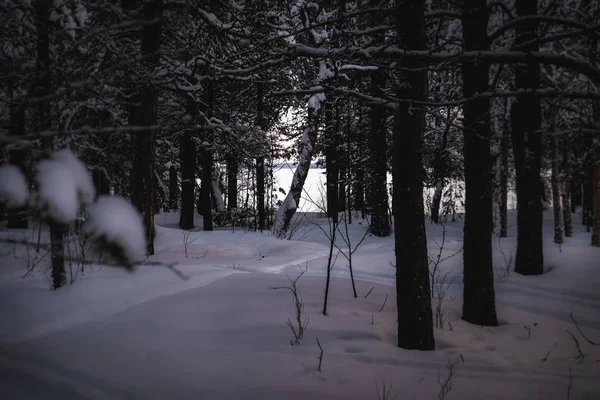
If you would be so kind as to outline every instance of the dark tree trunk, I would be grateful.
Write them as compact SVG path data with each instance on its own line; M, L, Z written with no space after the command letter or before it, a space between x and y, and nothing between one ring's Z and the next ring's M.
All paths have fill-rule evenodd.
M48 0L36 0L35 7L36 15L37 39L38 86L40 95L46 95L51 92L50 65L49 32L50 21L49 20L49 4ZM53 289L58 289L66 283L66 273L64 261L64 226L49 218L51 264L52 268L51 272ZM49 101L44 101L39 104L40 131L50 130L51 124L50 104ZM42 140L42 145L44 152L49 153L53 151L53 137L44 137Z
M427 244L425 229L423 195L423 138L425 127L425 107L400 101L395 113L393 167L393 199L395 235L396 284L398 317L398 346L406 349L433 350L435 346L428 264ZM396 23L399 47L411 50L424 50L426 46L423 3L416 1L396 1ZM427 73L424 69L410 70L419 66L407 61L403 66L409 70L399 71L399 84L396 95L400 99L410 99L424 102L427 98L428 86Z
M475 325L498 326L495 304L494 275L492 257L493 209L493 192L492 188L493 174L493 161L490 151L491 130L490 125L490 104L488 99L479 99L466 102L463 109L464 119L464 156L466 197L465 202L464 246L464 285L462 319ZM463 19L464 42L466 51L479 50L484 51L489 49L486 32L488 17L486 0L464 0ZM463 95L468 99L476 93L488 91L489 64L484 62L463 64Z
M178 208L180 189L179 191L178 175L178 171L176 167L170 164L169 171L169 210L177 210Z
M154 255L154 239L155 235L154 216L155 158L156 134L155 129L134 134L134 161L132 175L132 203L142 212L145 227L146 245L147 255ZM159 50L161 46L162 20L162 11L158 1L151 1L141 9L141 17L147 21L158 19L155 23L144 25L142 29L141 54L146 56ZM129 118L142 126L150 126L155 124L157 120L158 93L153 84L149 83L136 92L138 103L133 110L134 115ZM149 75L159 62L158 55L146 59L142 67Z
M551 171L552 174L551 179L553 206L554 234L554 243L559 244L563 243L562 219L562 212L560 182L559 159L559 147L558 138L555 134L552 138L552 148Z
M110 194L110 182L106 176L106 172L102 169L94 169L92 173L92 178L96 191L97 196Z
M13 136L21 136L25 134L25 108L14 104L11 108L10 118L11 116L10 135ZM7 229L28 229L27 207L22 208L12 208L8 210L7 221ZM9 157L9 163L20 167L24 173L26 169L26 153L25 149L10 150Z
M258 229L261 231L265 230L266 226L265 199L265 160L264 155L256 158L256 186L258 222ZM262 84L258 82L257 87L257 124L263 132L267 129L264 118L264 96Z
M338 221L338 197L339 165L338 154L339 134L334 117L334 105L335 99L331 95L325 106L326 142L326 149L325 153L326 159L326 178L327 214L332 220L335 225Z
M213 231L212 204L211 195L212 175L213 171L212 156L209 150L205 148L201 148L200 152L201 156L201 163L202 168L201 179L201 183L199 195L199 203L201 207L203 219L203 231Z
M515 272L525 275L538 275L543 273L544 268L542 231L543 215L542 201L543 191L540 179L542 148L541 131L541 116L540 99L534 95L527 94L518 96L512 107L511 128L516 175L517 209L517 225L518 233L515 266ZM535 89L539 87L540 81L540 74L539 65L533 61L523 66L515 68L515 85L517 89ZM517 25L516 30L515 46L537 39L537 21ZM516 12L518 17L533 16L537 15L537 2L528 0L516 0ZM538 46L535 44L526 46L525 51L538 51Z
M582 202L582 221L588 232L590 232L593 225L593 208L594 202L593 188L594 182L593 183L594 168L590 165L585 166L585 173L583 177Z
M501 154L500 161L501 161L500 174L500 237L504 238L508 236L508 191L509 169L509 162L510 140L509 126L505 126L502 133L501 146ZM505 105L505 118L508 113L508 103L506 100Z
M238 183L237 179L238 173L238 160L232 156L227 161L227 209L233 209L238 207L237 199L238 197Z
M571 188L573 177L573 152L567 139L564 143L565 146L564 159L564 182L562 194L563 208L563 216L565 233L565 237L572 237L573 233L572 225L571 206L570 200L571 194Z
M192 133L188 131L182 133L179 139L180 148L179 152L180 156L181 180L181 205L179 226L183 229L190 229L194 228L194 213L196 178L196 153L195 144L192 138ZM196 106L192 101L194 110ZM188 113L193 110L188 109ZM193 107L190 103L189 107Z
M385 122L386 114L383 106L375 104L371 104L370 109L370 120L368 164L369 178L368 202L371 213L371 218L370 232L374 235L380 237L389 236L391 230L388 212L389 206L388 201L387 182L386 127ZM371 95L378 98L382 97L383 87L385 84L385 76L383 71L378 70L373 72L371 78Z
M593 210L594 216L592 234L592 245L600 248L600 149L596 150L594 171L593 180Z

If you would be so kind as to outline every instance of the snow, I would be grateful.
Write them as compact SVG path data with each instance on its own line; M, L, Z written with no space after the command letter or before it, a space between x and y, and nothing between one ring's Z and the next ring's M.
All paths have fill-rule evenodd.
M118 247L118 261L124 263L131 269L132 265L141 261L145 258L145 234L141 216L134 206L125 199L117 196L100 196L97 201L87 209L87 220L84 226L84 233L95 241Z
M509 238L493 238L497 307L501 325L489 329L460 321L462 302L462 254L445 260L439 267L451 277L458 276L449 287L443 306L447 322L444 329L435 329L436 350L432 352L405 351L395 346L396 319L393 238L367 237L352 257L359 298L353 298L345 260L341 255L334 266L328 317L322 316L324 277L329 243L318 225L328 231L327 221L313 213L304 215L309 221L298 229L292 240L278 240L267 233L225 230L191 232L190 257L185 257L177 212L157 215L156 255L149 259L156 262L175 262L189 280L182 280L166 268L142 266L132 275L121 269L90 267L74 284L51 292L45 272L22 279L24 247L18 247L15 258L8 247L0 247L0 371L0 392L9 399L141 398L146 399L377 399L376 386L392 384L391 399L438 399L438 376L445 380L448 362L453 362L453 387L445 399L566 399L572 373L571 399L592 399L600 396L600 348L585 341L570 317L572 311L582 332L592 341L600 342L599 249L589 246L589 234L581 224L574 225L574 237L566 239L561 248L552 243L552 210L545 212L544 234L547 269L545 275L528 277L504 273L505 263L515 253L516 213L509 212ZM295 318L291 292L269 288L289 285L286 274L293 276L308 265L308 271L299 281L299 288L310 322L300 345L290 346L292 334L285 321ZM444 257L462 249L462 220L446 223ZM441 238L441 227L427 223L429 254L436 255ZM348 231L356 244L368 228L366 222L355 217ZM575 345L567 330L578 339L585 358L578 361ZM317 369L319 352L317 337L324 350L321 373ZM121 218L120 230L128 230L126 221ZM0 239L15 233L0 231ZM115 219L108 213L100 213L105 218ZM42 240L49 240L44 230Z
M59 223L66 224L76 219L79 207L78 196L78 186L69 165L61 161L53 159L46 159L39 162L36 166L37 200L45 215Z
M10 165L0 166L0 204L3 204L9 207L21 207L26 204L28 197L28 185L25 177L18 167Z
M63 149L52 154L53 159L64 163L67 165L73 177L74 182L77 189L79 201L85 206L92 203L96 195L94 183L83 162L82 162L68 149Z

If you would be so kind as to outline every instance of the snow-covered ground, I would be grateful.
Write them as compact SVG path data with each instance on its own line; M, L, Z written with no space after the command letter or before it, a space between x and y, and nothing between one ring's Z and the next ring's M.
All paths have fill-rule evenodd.
M52 292L46 271L24 277L27 249L5 245L0 248L0 398L9 399L382 399L382 386L391 387L390 399L438 399L452 363L451 389L445 399L600 399L600 346L593 346L581 335L600 343L600 249L589 246L589 235L575 217L575 237L567 239L561 249L552 242L550 212L545 222L545 253L548 273L534 278L505 273L505 260L514 257L516 226L511 213L510 239L494 239L497 307L501 326L490 329L461 322L461 253L439 265L450 284L443 303L445 325L436 331L436 352L405 351L394 346L396 325L393 239L367 236L352 258L359 297L353 298L346 260L341 254L337 259L327 317L321 314L329 240L317 225L327 230L327 221L312 214L291 241L278 240L268 234L241 230L193 231L188 238L187 258L184 249L184 233L177 227L178 214L157 215L156 261L178 261L177 268L190 278L185 281L166 268L157 266L140 267L134 274L112 267L87 267L74 284ZM302 343L291 347L292 332L285 322L295 318L291 291L271 289L289 285L286 275L295 276L304 266L309 268L298 284L309 322ZM462 248L462 222L447 223L443 257L455 253ZM440 226L427 224L430 254L435 257L442 235ZM358 243L368 226L355 218L349 229L352 244ZM0 237L29 235L33 232L2 231ZM324 351L320 371L318 339ZM583 360L575 358L579 353L572 335L578 340ZM582 332L569 317L572 312Z

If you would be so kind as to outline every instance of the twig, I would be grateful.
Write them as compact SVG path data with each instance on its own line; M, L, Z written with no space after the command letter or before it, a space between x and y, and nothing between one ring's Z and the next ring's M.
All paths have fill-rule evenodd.
M579 326L579 325L572 312L571 311L570 316L571 318L574 323L576 328L584 340L585 340L591 345L596 346L600 346L600 343L597 343L592 341L584 334Z
M578 355L573 358L580 360L577 362L580 364L581 364L586 356L588 355L586 354L584 354L581 349L580 344L576 337L568 330L565 331L572 337L572 338L575 344L575 346L578 352Z
M384 302L379 311L380 313L383 310L386 304L388 298L388 294L386 294Z
M319 361L318 367L317 368L320 373L321 371L323 356L324 352L322 347L319 341L318 336L316 339L318 346L320 350L320 354L319 357L317 357Z
M456 362L453 363L449 360L446 366L447 374L446 378L442 380L439 369L438 370L438 377L437 381L440 387L440 390L438 394L438 400L444 400L445 396L452 390L454 381L454 369Z
M549 359L548 358L552 351L552 349L551 350L550 348L544 357L541 361L545 362Z
M364 297L365 298L367 298L374 289L376 287L372 287Z

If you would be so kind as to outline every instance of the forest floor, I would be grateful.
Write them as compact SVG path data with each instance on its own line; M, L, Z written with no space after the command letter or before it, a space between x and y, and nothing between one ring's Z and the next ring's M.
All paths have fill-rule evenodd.
M499 327L472 326L460 320L462 301L462 220L446 223L442 257L452 256L439 264L437 291L446 292L441 306L444 327L435 328L436 350L431 352L407 351L396 347L396 305L393 237L378 238L367 235L352 257L358 298L354 298L346 260L340 253L334 268L327 317L322 313L329 240L318 225L328 232L327 221L312 213L291 240L278 240L268 234L241 230L191 231L189 236L177 227L178 214L157 214L156 254L150 260L177 263L177 268L190 279L183 280L167 268L145 265L132 274L114 267L87 266L72 285L51 292L46 256L25 279L26 268L36 263L35 248L3 245L0 249L0 392L3 399L415 399L600 399L600 346L589 342L600 343L600 249L589 246L590 236L574 214L575 235L560 246L552 243L551 210L546 213L544 230L546 274L529 278L511 272L516 246L515 214L510 214L510 238L494 238L495 283ZM283 288L304 268L309 268L297 283L308 324L300 345L289 345L294 336L286 321L297 323L292 292ZM427 223L430 256L436 259L443 238L442 227ZM355 218L348 230L353 247L363 236L368 226ZM37 237L37 231L2 231L0 237ZM321 372L318 368L320 351L317 339L322 347ZM339 247L346 248L338 234Z

